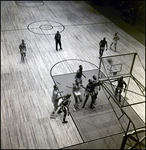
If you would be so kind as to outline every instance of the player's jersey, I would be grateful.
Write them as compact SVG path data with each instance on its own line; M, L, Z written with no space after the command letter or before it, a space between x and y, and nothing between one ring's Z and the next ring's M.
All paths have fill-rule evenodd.
M118 36L114 36L113 38L113 42L117 42L119 39L119 37Z
M70 100L68 99L64 99L62 104L64 105L62 106L67 106Z
M123 84L126 84L125 81L122 80L122 82L119 78L118 83L118 87L119 87L123 88Z
M99 82L98 82L95 80L93 80L94 88L95 93L98 93L98 86L100 85Z
M105 46L107 43L107 41L101 40L100 43L100 47L105 47Z
M79 91L80 89L80 87L76 85L73 85L73 93L76 95L81 95L81 92Z
M26 48L25 44L20 44L19 48L21 53L25 53L26 52Z
M91 83L87 84L86 88L89 93L95 92L94 91L94 84L92 83L93 84L89 84Z
M52 98L52 102L54 102L58 97L58 90L53 90Z
M55 37L56 40L60 40L61 39L61 35L60 34L56 34Z
M82 71L78 70L75 77L77 78L81 78L82 76Z

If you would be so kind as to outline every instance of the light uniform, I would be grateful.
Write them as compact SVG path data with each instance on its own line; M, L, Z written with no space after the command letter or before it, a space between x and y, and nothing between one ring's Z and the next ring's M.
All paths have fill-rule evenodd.
M24 60L24 58L26 55L26 47L25 43L23 43L19 45L19 47L21 55L21 60Z
M119 39L119 37L118 36L114 36L112 41L114 45L115 44L116 44Z

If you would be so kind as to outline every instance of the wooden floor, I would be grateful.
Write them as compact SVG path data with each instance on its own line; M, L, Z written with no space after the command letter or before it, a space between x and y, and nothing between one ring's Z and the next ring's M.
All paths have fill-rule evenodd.
M68 115L68 124L62 124L62 121L59 117L54 120L50 119L50 115L53 110L53 105L51 101L53 81L50 75L50 70L53 65L59 61L67 59L81 59L89 61L97 65L99 64L99 44L100 40L106 37L109 46L116 30L119 34L120 40L118 41L117 48L117 52L111 51L112 50L105 51L104 56L137 52L141 61L141 62L135 65L134 73L142 84L145 85L145 71L142 66L145 68L145 47L132 37L98 12L89 5L83 1L45 1L42 3L23 3L19 4L14 1L1 1L1 149L56 149L78 144L83 142L71 117ZM55 45L54 36L57 30L61 31L63 51L55 51ZM25 62L21 62L19 50L19 45L22 39L25 40L27 48L27 54ZM132 107L143 121L145 122L145 104L143 103ZM142 100L134 96L131 94L128 102L131 104ZM61 74L65 73L63 69L67 66L62 66L56 70L55 74Z

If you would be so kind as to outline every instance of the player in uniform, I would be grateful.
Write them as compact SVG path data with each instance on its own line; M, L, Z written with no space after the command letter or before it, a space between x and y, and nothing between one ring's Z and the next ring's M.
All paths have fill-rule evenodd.
M107 42L105 37L104 36L103 40L101 40L99 44L100 49L99 52L100 56L99 59L103 54L103 52L105 48L105 44L106 46L106 51L108 48Z
M91 101L90 108L92 108L93 110L94 106L93 108L94 100L94 87L95 87L92 80L90 79L89 78L88 83L85 89L85 95L86 95L84 103L82 107L83 108L84 108L87 101L89 97L90 95L91 97Z
M58 107L58 101L59 101L58 97L59 93L57 85L54 85L53 88L52 98L52 102L54 106L54 109L52 113L53 115L55 113Z
M26 45L23 39L22 42L19 46L20 51L21 55L21 60L24 61L24 57L26 57Z
M71 102L70 98L71 96L71 94L66 94L68 95L63 96L63 100L60 104L60 108L57 113L59 114L60 113L64 112L63 118L63 122L61 123L68 123L68 121L66 121L67 112L69 116L70 113L69 110L69 106Z
M119 91L119 102L121 102L121 94L123 89L123 85L125 85L124 93L125 91L125 90L127 86L127 85L123 79L123 76L122 76L116 80L114 81L118 81L117 87L116 87L115 91L115 95L117 95Z
M114 44L115 50L116 52L116 48L117 42L120 38L117 36L118 32L116 32L112 40L112 42L110 46L110 50L113 44Z
M75 77L75 81L79 83L80 84L82 84L82 74L86 79L86 77L82 72L83 69L82 65L79 65L79 68L76 73Z
M93 107L96 107L96 103L98 92L100 89L101 82L100 84L100 82L94 74L93 79L93 83L95 87L94 88L94 98Z
M80 88L79 84L76 80L74 85L73 83L73 94L75 101L75 103L73 109L75 111L79 109L79 102L82 102Z

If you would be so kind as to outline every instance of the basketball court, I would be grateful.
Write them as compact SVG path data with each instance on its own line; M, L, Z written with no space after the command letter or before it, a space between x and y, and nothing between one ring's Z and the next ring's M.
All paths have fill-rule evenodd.
M73 148L82 149L93 149L142 148L146 146L142 145L145 141L144 137L145 117L145 46L142 41L146 36L137 29L142 27L137 24L134 26L126 23L118 13L113 12L114 9L108 5L100 6L96 9L86 1L1 1L1 86L1 149L68 149ZM102 83L96 103L96 108L90 110L90 96L83 110L82 106L85 99L84 94L85 89L81 88L82 101L78 111L73 111L73 106L75 101L72 92L72 88L75 81L74 76L80 65L83 65L83 72L87 77L83 79L83 86L85 87L94 74ZM66 119L68 123L62 124L63 114L56 115L56 120L50 117L54 108L52 101L52 92L54 84L58 85L61 96L71 94L70 114ZM115 80L123 75L124 80L127 84L126 92L122 92L122 101L120 102L114 92L117 82ZM99 59L99 43L105 36L108 44L108 50L103 52L103 57ZM54 36L58 30L61 34L62 50L56 51ZM21 61L19 46L23 38L25 42L27 50L25 60ZM115 32L117 31L120 39L117 44L117 51L109 48ZM102 14L102 10L107 10L107 16L112 14L111 19ZM114 21L118 22L117 25Z
M69 107L70 109L70 114L85 144L79 144L75 146L68 147L67 149L78 148L78 149L83 148L88 148L87 144L91 144L94 150L94 146L95 140L97 143L102 141L102 147L107 143L112 142L113 149L114 148L120 149L123 138L122 138L127 132L128 127L128 132L132 132L134 130L140 129L144 129L144 123L141 119L132 108L129 104L127 96L123 91L122 94L121 102L119 102L118 97L114 93L116 85L111 82L115 80L121 76L123 76L126 81L130 80L135 59L137 54L133 53L131 54L127 54L111 56L101 58L99 65L100 69L96 65L84 60L65 60L57 63L52 67L50 73L55 84L57 85L62 96L68 94L72 94L71 99L71 103ZM74 97L72 92L73 86L75 82L75 76L76 72L71 73L67 73L67 68L74 68L78 69L79 64L83 66L83 73L86 77L82 76L82 84L85 88L89 79L92 79L93 75L96 75L101 82L103 82L101 90L100 89L96 103L97 108L90 109L91 98L90 96L84 108L82 108L85 97L84 95L85 89L81 87L81 94L82 102L79 103L79 109L75 111L73 109L75 102ZM52 75L56 68L60 68L62 66L66 66L66 69L61 68L66 72L65 74L57 75ZM144 101L144 94L139 90L132 91L128 91L129 84L127 84L127 92L138 95L143 99L142 104ZM136 135L140 136L137 138L142 138L146 132L144 132ZM134 61L128 62L123 61L127 58L129 60L129 58ZM93 69L88 71L88 67ZM134 144L134 141L129 144ZM75 63L70 63L72 61ZM131 124L128 122L132 122Z

